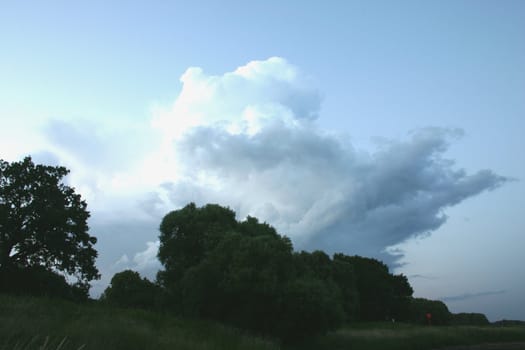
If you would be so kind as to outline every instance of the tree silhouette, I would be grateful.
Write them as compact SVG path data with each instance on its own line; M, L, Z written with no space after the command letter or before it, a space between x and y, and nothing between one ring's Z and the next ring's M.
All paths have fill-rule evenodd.
M0 159L0 271L4 277L26 268L43 267L50 271L59 271L76 277L80 286L88 287L88 282L99 277L95 262L97 253L93 246L96 242L96 238L89 235L87 222L89 215L86 203L74 189L61 182L69 172L67 168L57 166L35 165L30 157L26 157L22 161L10 163Z

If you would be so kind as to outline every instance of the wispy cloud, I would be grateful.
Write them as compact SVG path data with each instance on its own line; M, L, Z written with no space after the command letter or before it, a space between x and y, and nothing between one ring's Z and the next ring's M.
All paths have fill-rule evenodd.
M448 302L462 301L464 300L482 297L489 296L504 294L508 291L504 290L498 290L496 291L488 291L473 293L467 293L459 295L440 298L441 301Z
M413 274L408 276L409 279L421 279L430 280L434 280L438 279L438 277L430 275L418 274Z

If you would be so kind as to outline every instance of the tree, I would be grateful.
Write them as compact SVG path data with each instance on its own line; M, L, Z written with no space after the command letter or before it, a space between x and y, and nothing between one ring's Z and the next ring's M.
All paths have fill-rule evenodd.
M141 277L139 273L131 270L125 270L114 275L111 280L110 285L105 290L101 297L101 300L116 305L124 307L129 307L149 309L156 309L160 308L162 300L162 292L159 286L156 285L147 279Z
M457 314L452 314L451 324L456 325L484 326L489 325L490 323L486 316L481 313L459 313Z
M55 297L66 299L73 301L84 301L88 299L88 289L83 284L76 284L72 285L68 284L65 277L58 273L49 270L42 266L33 266L21 269L17 269L9 271L0 271L0 281L1 291L10 294Z
M160 226L160 245L158 255L159 260L165 266L165 270L158 274L159 281L165 286L175 283L181 279L187 269L197 265L204 259L205 255L217 245L225 233L234 230L237 226L234 211L214 204L209 204L198 209L193 202L181 209L173 211L167 214L163 219Z
M313 336L324 334L329 331L334 330L342 325L345 317L345 315L341 301L341 296L338 289L323 281L312 276L301 276L287 284L284 289L280 298L281 302L281 316L276 320L277 334L283 340L289 342L300 342Z
M449 325L452 319L452 315L445 304L441 301L424 299L425 298L413 298L410 303L411 321L415 323L428 324L429 320L426 318L429 313L431 317L430 321L432 325Z
M300 255L294 255L291 241L286 237L279 235L274 228L251 217L241 222L236 221L234 212L227 208L209 204L199 208L192 203L181 209L170 213L163 218L160 228L159 260L164 264L165 270L159 273L159 279L170 295L170 300L178 300L171 306L187 316L218 320L265 335L276 336L287 341L295 341L332 330L341 324L345 316L339 288L331 279L331 259L320 251L312 255L304 254L305 263L300 259ZM311 271L318 262L324 262L323 269Z
M26 157L22 161L10 163L0 159L0 272L5 276L14 271L26 268L42 267L50 271L58 271L76 277L79 285L88 286L88 282L99 277L95 262L97 253L93 246L97 240L88 234L88 221L89 215L86 202L82 200L80 195L75 193L74 188L65 185L62 181L69 172L66 168L58 166L35 165L30 157Z
M343 254L334 254L334 260L347 262L353 266L356 276L356 282L359 298L359 308L360 320L365 321L380 321L392 318L408 318L409 309L409 299L412 295L413 291L406 277L402 275L390 275L387 265L375 259L356 256L347 256Z

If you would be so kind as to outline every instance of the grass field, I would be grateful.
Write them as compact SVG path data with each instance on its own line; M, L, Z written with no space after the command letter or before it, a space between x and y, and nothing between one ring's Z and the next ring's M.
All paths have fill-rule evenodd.
M370 324L365 323L346 327L301 347L301 350L326 349L338 350L349 349L380 350L416 350L435 349L457 345L468 345L488 343L519 342L525 342L525 327L500 327L486 326L482 327L466 326L442 327L427 327L396 323L397 324L386 323L380 324L376 323Z
M525 341L525 327L426 327L402 324L380 323L352 325L314 340L308 340L299 346L284 348L274 341L251 336L232 328L209 322L184 320L171 316L146 311L111 308L97 303L80 305L58 300L0 295L0 350L57 350L76 349L113 350L152 349L241 350L275 350L279 349L294 350L347 350L351 349L366 350L386 350L393 349L416 350L434 349L446 346L498 342Z
M45 350L88 349L100 350L107 349L117 350L174 349L219 350L239 349L270 350L279 349L275 342L245 335L237 330L209 322L182 320L166 315L138 310L127 310L110 308L106 306L94 304L88 305L79 305L63 301L24 297L13 297L0 295L0 350L20 350L41 349L45 343Z

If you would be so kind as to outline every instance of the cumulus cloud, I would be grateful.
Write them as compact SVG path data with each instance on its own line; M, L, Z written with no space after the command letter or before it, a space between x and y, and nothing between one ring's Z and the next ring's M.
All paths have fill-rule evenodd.
M154 242L146 242L147 247L145 250L138 253L134 255L133 262L136 264L134 268L140 271L157 270L160 268L160 264L157 258L157 254L160 244L158 240Z
M155 125L165 131L166 142L178 166L177 181L164 183L163 188L174 207L191 200L201 204L215 202L230 205L240 216L255 215L275 225L282 233L290 236L300 249L324 249L330 252L340 251L377 256L384 254L387 247L400 243L411 237L428 233L440 227L448 219L443 211L467 198L502 185L507 179L486 169L469 175L444 156L451 142L461 136L461 131L436 128L428 128L412 132L408 139L386 141L372 152L356 151L348 141L336 133L322 130L314 120L319 116L320 96L296 68L283 59L273 58L266 61L255 61L221 76L208 76L201 69L191 68L181 78L183 89L171 108L155 118Z
M158 111L153 124L161 129L170 136L178 136L190 128L201 125L226 126L231 133L256 133L266 122L270 122L276 118L283 120L287 119L292 122L296 119L310 120L318 117L320 102L320 96L316 89L312 88L310 80L300 73L297 68L278 57L273 57L265 61L253 61L221 76L213 76L205 74L201 68L195 67L190 68L181 76L180 81L183 85L182 90L170 109L165 111Z
M51 122L46 129L52 152L75 172L77 188L86 193L93 212L92 232L99 237L100 267L112 272L117 261L119 268L126 266L139 270L153 270L160 266L156 258L158 225L163 215L190 202L228 205L237 212L240 219L252 215L266 221L291 238L298 249L314 249L380 257L390 263L403 255L388 248L415 236L428 234L447 222L446 209L482 192L496 188L508 180L489 170L468 173L445 156L448 148L462 133L457 130L430 128L414 131L402 140L385 140L373 150L357 150L343 133L320 128L321 96L310 78L283 58L274 57L263 61L254 61L222 75L210 75L200 68L189 68L181 77L182 90L169 108L155 110L150 125L137 127L118 125L105 128L88 123Z

